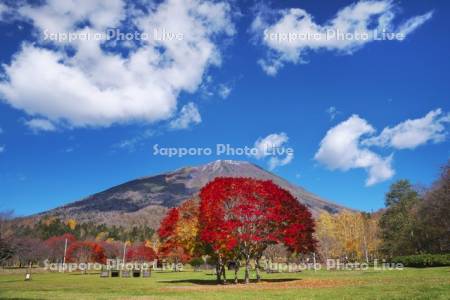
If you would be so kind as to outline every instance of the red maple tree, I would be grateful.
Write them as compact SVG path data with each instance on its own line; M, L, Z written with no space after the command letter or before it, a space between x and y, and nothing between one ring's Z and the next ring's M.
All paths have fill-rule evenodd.
M75 242L71 244L67 251L67 262L86 263L106 263L106 257L103 249L98 243L86 241L78 241L80 242Z
M244 259L246 264L245 275L245 283L249 282L250 259L255 259L257 267L257 278L259 281L259 260L268 245L282 243L295 252L302 253L313 251L316 243L313 237L314 225L311 215L307 208L301 204L287 191L277 186L271 181L265 181L248 178L217 178L202 188L200 195L200 236L201 240L212 246L220 264L222 259L231 253L237 260Z
M176 208L171 208L163 219L160 224L160 226L157 232L161 240L165 241L166 240L170 239L170 237L174 234L179 217L179 213L178 208L174 207Z
M45 243L48 248L49 254L48 253L49 259L50 261L54 262L61 261L63 260L65 244L67 238L68 245L69 247L72 243L76 242L76 238L73 234L67 233L60 236L55 236L48 238L50 239L45 240Z

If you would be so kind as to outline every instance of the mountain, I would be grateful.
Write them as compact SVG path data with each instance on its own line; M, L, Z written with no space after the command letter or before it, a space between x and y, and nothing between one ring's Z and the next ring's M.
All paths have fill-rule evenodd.
M219 160L200 166L183 168L167 173L145 177L130 181L72 203L41 213L35 217L50 216L56 216L63 219L74 218L79 222L91 221L101 223L121 225L125 226L134 224L139 225L148 224L155 229L161 220L168 208L177 206L185 200L198 194L201 187L216 177L222 176L233 177L249 177L260 179L270 180L289 191L302 203L309 207L315 217L322 211L327 211L333 213L340 212L344 207L323 199L256 165L243 161Z

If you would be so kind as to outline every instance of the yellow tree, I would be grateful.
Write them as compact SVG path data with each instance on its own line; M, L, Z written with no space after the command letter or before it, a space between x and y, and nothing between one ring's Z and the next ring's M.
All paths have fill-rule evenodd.
M74 230L76 227L77 223L75 219L68 219L66 223L67 226L72 230Z
M198 201L195 199L189 199L182 204L179 208L179 219L176 225L175 232L175 238L178 244L182 246L187 254L191 256L195 255L196 247L198 244L198 233L199 229L198 227L199 205Z
M321 256L325 259L339 257L340 255L340 248L338 244L337 238L336 227L336 218L332 215L325 211L323 211L316 220L316 230L315 234L317 239L319 242L319 249Z
M196 254L197 246L199 245L198 230L199 201L195 199L189 199L181 204L180 207L169 210L166 216L162 221L158 230L158 232L161 241L158 253L162 256L177 261L187 261Z
M363 239L363 219L361 214L357 212L353 212L346 210L344 210L336 216L336 219L338 239L341 245L342 251L342 255L347 259L354 260L362 257L362 250L361 246Z
M319 241L319 245L321 254L325 259L330 258L343 258L351 260L364 260L368 262L376 256L380 242L378 230L378 219L377 215L355 212L344 210L338 214L332 215L326 212L322 212L316 220L316 236Z
M363 243L362 245L364 253L364 257L367 262L377 256L381 242L379 230L379 224L380 214L362 214L364 219L363 238Z

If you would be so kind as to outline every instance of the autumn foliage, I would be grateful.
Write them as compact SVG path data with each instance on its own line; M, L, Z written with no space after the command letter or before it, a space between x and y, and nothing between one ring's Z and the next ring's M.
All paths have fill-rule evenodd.
M134 245L130 248L128 250L126 254L126 261L139 262L148 262L152 261L156 258L156 254L152 248L145 245L145 243L141 243Z
M258 271L259 265L259 260L268 246L274 244L283 244L293 252L302 253L313 251L316 243L313 237L314 229L314 223L310 213L306 207L298 202L289 192L279 187L272 182L245 178L218 178L205 186L201 191L200 216L199 220L200 228L200 239L206 243L212 246L213 250L220 258L234 255L236 259L243 258L246 264L246 282L248 282L248 275L250 259L255 259Z
M325 261L330 258L339 259L342 261L350 260L351 261L364 261L368 263L378 256L378 251L381 241L379 237L379 214L370 214L353 211L344 210L336 214L331 214L327 212L322 212L318 217L316 221L316 236L319 242L319 252L321 259Z
M180 207L170 209L161 223L158 233L162 242L160 249L161 254L168 256L177 256L180 260L203 254L209 254L216 261L218 278L220 281L220 274L225 275L224 268L226 261L235 261L244 260L246 265L246 281L248 281L248 274L251 259L255 260L258 271L259 267L259 261L268 245L283 244L292 252L303 253L314 251L316 242L313 237L314 229L314 224L310 213L306 207L298 202L288 191L282 189L270 181L265 181L246 178L217 178L201 189L199 202L195 198L184 202Z
M161 240L166 241L167 241L174 239L172 238L174 234L177 222L178 222L179 216L178 208L174 207L176 208L171 208L161 222L160 226L157 232Z
M74 242L76 241L76 239L74 235L67 233L59 236L55 236L48 239L44 242L47 247L48 247L49 251L48 255L50 260L50 261L55 262L63 260L63 256L66 239L69 245Z
M192 258L197 253L199 244L198 235L198 216L199 212L198 207L198 201L194 199L191 199L184 202L180 207L170 209L165 217L162 221L160 226L157 232L160 238L161 242L158 255L163 258L171 260L175 262L186 262Z
M91 262L92 263L106 263L106 257L103 249L98 243L86 241L79 241L71 244L67 250L67 262L87 263Z
M313 251L315 242L312 236L314 229L314 224L310 213L306 207L298 202L290 193L278 187L270 181L263 181L245 178L219 178L207 185L201 192L200 220L201 226L201 240L212 244L215 250L225 249L230 250L238 246L253 247L251 251L260 253L267 245L280 243L285 244L292 252L302 253Z

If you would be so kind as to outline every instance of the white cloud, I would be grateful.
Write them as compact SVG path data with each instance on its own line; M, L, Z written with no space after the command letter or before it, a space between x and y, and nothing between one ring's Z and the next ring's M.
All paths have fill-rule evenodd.
M119 0L104 1L98 0L64 1L50 0L42 6L21 6L17 12L33 25L39 38L35 43L23 43L21 50L15 54L10 64L4 66L4 78L0 83L0 95L12 106L32 116L38 115L47 119L57 126L69 125L74 127L99 126L139 121L149 123L171 118L176 109L178 95L182 92L195 92L210 66L221 64L220 46L217 41L220 37L234 35L234 29L231 19L230 5L224 2L214 2L203 0L167 0L158 4L149 4L143 11L132 5L133 9L128 12L125 1ZM72 32L93 34L104 32L106 28L125 27L132 22L140 32L151 34L155 28L184 35L182 40L151 40L134 43L128 52L117 52L115 45L110 42L96 40L49 42L42 39L44 30L54 33Z
M228 98L228 97L231 93L232 89L231 87L225 84L220 84L218 88L218 93L221 98L224 99Z
M332 170L340 170L345 171L356 168L364 168L368 173L368 177L366 180L366 185L369 186L388 179L392 177L395 173L391 166L392 160L392 155L385 157L379 155L366 148L362 147L360 142L363 136L373 134L376 130L365 120L354 114L347 120L337 125L329 130L326 135L321 141L319 150L315 153L315 159L327 167Z
M227 99L233 90L234 80L226 83L219 83L210 75L208 75L203 81L199 88L200 94L203 98L207 98L218 97L222 99Z
M141 133L131 138L123 140L117 144L114 145L114 148L126 149L130 152L135 152L136 148L144 144L144 142L157 134L157 132L151 129L146 129Z
M326 111L327 115L328 114L330 118L330 120L334 120L337 115L341 113L341 112L336 109L336 107L332 106L330 106Z
M282 132L278 134L276 133L270 134L267 136L263 138L258 138L254 145L254 146L257 150L257 155L256 153L255 158L261 158L270 155L270 151L274 148L276 148L280 147L287 142L289 138L288 137L286 133Z
M289 164L293 160L294 156L293 150L288 152L286 146L289 139L286 133L283 132L279 133L274 133L267 136L263 138L258 138L254 145L256 152L254 156L256 159L260 159L264 158L269 157L268 165L271 170L279 166L283 166ZM280 153L276 150L286 150L286 153Z
M322 25L316 23L312 15L300 8L283 9L275 13L267 13L267 9L262 9L253 21L251 29L268 49L267 57L257 61L268 75L276 75L279 69L287 62L296 64L305 62L305 56L308 52L322 50L335 51L346 54L351 54L365 45L376 40L375 30L399 33L406 37L432 17L433 12L428 12L422 15L413 17L394 27L393 21L396 15L400 11L391 0L368 0L355 3L341 9L334 18L329 20ZM289 40L284 38L288 34L297 34L297 38ZM340 38L350 33L354 38ZM364 38L357 38L355 34L364 34ZM281 38L270 38L269 33ZM331 35L332 32L341 34Z
M315 155L315 159L330 169L346 171L350 169L361 168L367 170L368 174L366 185L372 185L390 178L396 173L392 167L392 154L384 158L368 148L373 146L388 147L399 149L413 149L428 142L439 143L445 141L447 133L445 125L450 122L450 113L445 114L441 109L437 109L430 112L421 118L411 120L407 120L393 127L385 127L380 135L375 135L375 129L365 120L356 115L354 115L347 120L330 129L320 143L320 147Z
M263 59L259 59L257 62L266 74L271 76L275 76L278 72L278 71L283 65L284 64L280 61L282 60L271 60L269 63L267 60Z
M6 5L2 3L0 3L0 20L2 20L2 15L7 12L8 9Z
M283 158L281 158L276 156L270 157L269 162L269 169L272 170L280 166L283 166L288 164L291 163L294 157L293 153L289 153Z
M28 127L35 132L42 131L55 131L56 129L56 127L49 121L45 119L40 119L36 118L24 122L27 127Z
M194 103L191 102L183 106L177 118L171 121L169 125L171 129L186 129L193 125L201 123L202 119L197 107Z
M370 146L392 147L398 149L413 149L429 142L438 143L444 141L446 138L447 132L445 126L446 123L450 123L450 113L444 115L440 108L430 112L422 118L407 120L393 127L385 127L379 136L369 138L363 141L363 145Z

